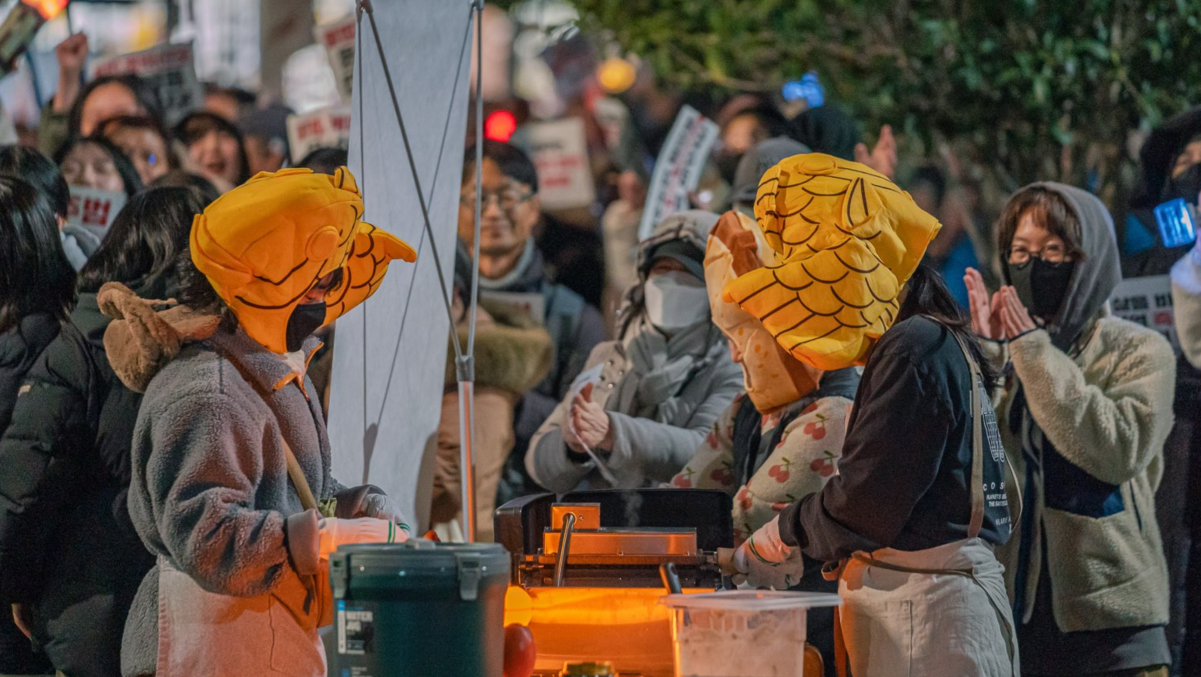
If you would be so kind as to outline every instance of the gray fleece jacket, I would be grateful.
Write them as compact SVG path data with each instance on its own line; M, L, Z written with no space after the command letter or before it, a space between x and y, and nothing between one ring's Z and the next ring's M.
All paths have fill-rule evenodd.
M347 490L330 475L330 447L318 398L309 378L301 379L283 359L240 332L218 332L202 343L187 345L152 378L142 401L133 439L133 476L129 496L130 516L145 545L208 592L244 598L305 594L296 581L319 572L317 512L304 510L287 473L284 439L293 451L315 496L321 501ZM125 675L153 675L157 653L159 567L147 574L134 602L124 636L122 670ZM371 486L338 496L338 516L352 516ZM308 356L317 348L317 340L309 338L303 349ZM291 608L310 608L303 600L284 600Z

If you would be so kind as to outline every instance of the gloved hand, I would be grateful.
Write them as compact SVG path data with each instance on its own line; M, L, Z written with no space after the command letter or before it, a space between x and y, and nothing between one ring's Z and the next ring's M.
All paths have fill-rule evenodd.
M377 543L402 543L408 540L408 532L399 528L396 524L388 520L367 517L354 519L324 518L319 521L319 558L326 559L342 545Z
M803 559L799 548L791 547L783 542L779 533L778 515L759 529L733 553L733 566L740 574L733 577L736 584L746 580L752 587L784 590L798 583L803 573Z
M407 535L411 533L411 528L404 516L397 506L386 494L368 494L363 500L362 512L365 516L392 521Z

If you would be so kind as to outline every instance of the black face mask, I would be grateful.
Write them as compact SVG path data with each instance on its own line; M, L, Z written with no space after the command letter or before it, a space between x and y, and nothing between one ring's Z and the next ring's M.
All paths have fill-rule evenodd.
M1034 317L1050 320L1061 308L1069 290L1076 262L1048 263L1039 258L1032 258L1029 262L1020 265L1007 264L1009 279L1019 298Z
M290 352L295 352L302 348L304 340L310 336L324 323L328 305L322 302L297 305L288 320L286 331L286 349Z
M1163 201L1167 201L1176 198L1182 198L1188 204L1197 204L1198 196L1201 191L1201 162L1191 166L1178 176L1169 179L1165 186Z

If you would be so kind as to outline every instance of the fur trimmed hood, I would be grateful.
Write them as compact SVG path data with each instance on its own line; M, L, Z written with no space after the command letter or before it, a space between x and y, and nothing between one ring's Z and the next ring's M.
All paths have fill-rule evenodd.
M505 304L481 302L480 306L494 321L477 323L475 350L476 386L494 388L520 395L532 389L547 376L554 360L554 347L549 333L529 316L524 310ZM448 351L445 385L451 388L456 382L453 348ZM468 338L466 326L460 325L457 329L460 343L465 346Z

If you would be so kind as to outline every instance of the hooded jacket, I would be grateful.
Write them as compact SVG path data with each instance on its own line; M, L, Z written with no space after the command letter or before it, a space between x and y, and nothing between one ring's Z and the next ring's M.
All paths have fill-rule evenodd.
M592 399L608 411L615 441L602 467L592 458L576 454L567 447L562 435L577 388L571 388L532 440L525 459L529 474L542 486L559 493L585 488L633 488L670 480L691 457L714 424L743 386L741 369L730 360L728 349L720 331L708 320L659 343L663 351L655 353L654 362L658 366L688 353L692 365L665 401L646 404L636 402L637 397L619 396L632 390L621 387L629 380L645 376L637 371L631 347L642 332L657 332L642 319L642 289L650 267L650 260L657 248L673 240L687 241L703 252L709 231L718 217L708 212L688 211L666 218L640 246L639 283L628 291L620 323L628 327L624 340L602 343L593 350L584 372L595 385Z
M120 383L105 356L103 337L110 320L100 313L95 293L84 293L58 337L43 352L26 377L9 426L0 443L0 537L0 585L7 600L32 604L35 619L34 636L58 669L70 675L117 675L122 633L133 595L154 559L141 544L128 517L127 492L131 476L130 443L141 397Z
M1046 329L1033 330L1004 344L985 346L998 370L1013 366L997 408L1002 441L1019 479L1025 511L1010 542L999 550L1020 622L1028 622L1034 612L1044 561L1049 573L1054 621L1062 632L1162 625L1168 621L1167 572L1153 500L1162 475L1163 446L1172 425L1175 360L1169 344L1157 332L1108 315L1107 300L1121 276L1111 217L1099 199L1079 189L1054 183L1039 183L1067 201L1080 222L1079 246L1084 255L1077 261L1065 303ZM1011 504L1018 505L1011 486Z

